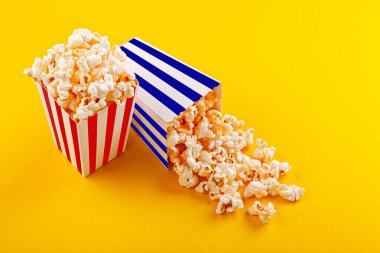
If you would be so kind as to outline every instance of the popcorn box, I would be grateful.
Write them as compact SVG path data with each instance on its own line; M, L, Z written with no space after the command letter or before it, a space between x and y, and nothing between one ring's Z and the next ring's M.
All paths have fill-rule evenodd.
M139 92L136 96L136 103L131 126L150 149L167 169L169 166L166 141L167 137L167 124L209 92L215 89L218 99L216 109L221 110L221 86L220 82L206 75L138 38L134 38L121 46L122 51L126 54L130 65L134 67L136 77L139 82Z
M113 103L87 119L78 122L74 121L66 111L61 107L57 103L48 93L46 87L42 85L37 85L42 103L47 117L55 145L81 174L85 177L94 172L101 167L124 152L126 148L128 134L135 102L135 98L139 88L138 85L135 90L135 96L127 99L123 105L119 105Z

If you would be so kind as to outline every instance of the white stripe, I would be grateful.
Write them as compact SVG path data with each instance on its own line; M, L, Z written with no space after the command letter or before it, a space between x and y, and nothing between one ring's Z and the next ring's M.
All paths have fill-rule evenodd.
M74 167L78 168L76 162L75 151L74 146L71 129L70 124L70 117L66 111L62 108L61 109L62 115L65 129L67 142L70 156L71 160L71 162L74 166Z
M194 68L186 63L185 63L170 55L155 47L148 43L137 37L133 38L137 40L138 40L144 44L148 45L153 48L169 57L175 60L192 69L196 71L197 72L198 72L219 83L220 83L219 81L208 75Z
M78 136L79 142L79 148L81 157L82 169L82 175L86 177L89 173L89 154L88 135L88 119L80 121L77 125Z
M127 62L134 67L136 73L148 82L161 91L167 95L175 101L176 101L184 107L186 108L188 106L192 105L194 102L187 97L179 91L174 88L153 74L137 63L132 60L128 58L127 57ZM132 44L128 44L128 46L130 45L134 46Z
M139 89L139 86L138 86L135 91L135 94L133 98L133 102L131 108L130 116L128 122L127 130L126 134L125 141L123 148L123 151L121 152L125 152L127 144L129 133L131 126L132 117L134 113L134 111L136 100L136 95Z
M51 107L52 112L58 137L61 149L63 154L67 157L65 148L62 137L62 132L60 126L55 104L54 99L49 96L48 96Z
M118 105L116 111L114 126L112 140L111 144L109 157L109 161L115 158L117 154L117 151L119 143L121 130L122 126L124 111L126 107L126 103L123 105Z
M138 99L144 101L148 108L151 108L152 111L160 117L163 121L168 122L172 121L173 118L177 117L177 115L146 91L140 86L139 94L138 95Z
M105 139L106 135L107 123L108 107L100 111L97 115L98 119L97 120L97 145L96 164L96 169L100 168L102 165L104 153Z
M128 49L134 53L150 63L171 76L185 85L191 89L202 95L208 94L207 93L211 90L208 87L171 66L145 51L130 43L127 43L124 47ZM140 73L136 68L136 74L137 72L140 76ZM156 85L156 83L153 84Z
M41 101L43 105L46 117L48 121L49 127L51 131L52 136L54 141L55 146L57 147L57 139L56 141L53 129L52 124L49 113L47 107L43 92L42 87L41 85L37 85L38 90L40 95Z
M166 146L166 138L163 137L149 122L137 111L135 111L134 114L137 118L139 118L148 129L158 138L161 142L162 143Z
M159 126L166 131L167 123L154 112L138 97L136 97L136 104L142 108ZM137 109L133 110L136 111L136 110Z
M167 159L167 155L166 154L156 143L145 131L133 118L133 123L141 133L149 142L164 159Z

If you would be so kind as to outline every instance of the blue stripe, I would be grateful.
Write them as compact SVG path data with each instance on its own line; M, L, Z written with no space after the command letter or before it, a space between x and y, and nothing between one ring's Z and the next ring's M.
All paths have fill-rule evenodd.
M151 132L149 128L148 128L134 113L133 118L144 130L156 143L166 154L167 151L167 147L157 138L153 132Z
M139 85L151 95L161 102L164 105L176 114L178 115L179 114L186 109L181 105L174 100L158 89L154 86L138 75L136 73L136 77L139 82Z
M165 139L167 134L166 131L152 118L136 103L135 105L135 109L153 126Z
M128 42L136 46L152 55L171 66L176 69L201 83L211 89L212 89L219 85L220 83L213 79L184 64L169 56L161 52L142 42L134 38Z
M201 95L192 89L188 87L176 79L161 70L147 61L132 52L124 47L120 47L128 57L135 62L153 74L172 87L177 90L181 93L186 96L194 102L199 100L201 97Z
M168 167L168 163L153 146L143 135L133 123L131 123L131 126L134 130L140 137L144 142L152 151L161 162L167 167Z

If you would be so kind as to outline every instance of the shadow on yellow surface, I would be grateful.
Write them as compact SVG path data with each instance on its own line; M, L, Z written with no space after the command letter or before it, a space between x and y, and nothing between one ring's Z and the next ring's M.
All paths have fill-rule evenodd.
M0 252L261 252L378 252L380 248L378 237L380 200L379 176L380 116L380 47L379 20L380 5L378 1L197 1L188 2L168 1L118 1L106 2L37 0L33 1L5 1L0 9L2 36L0 43L1 102L2 108L0 133ZM43 55L54 44L66 41L68 35L77 27L86 27L108 36L112 44L119 44L137 36L221 81L223 86L223 111L245 120L248 127L255 127L255 137L262 137L277 148L276 159L289 162L293 169L280 182L299 185L307 189L304 198L294 204L275 198L263 200L273 202L278 212L267 225L261 225L256 217L251 217L241 211L231 215L215 215L215 203L203 195L179 186L176 175L166 170L131 130L126 153L84 180L54 146L37 91L30 79L22 75L23 69L31 65L34 57Z

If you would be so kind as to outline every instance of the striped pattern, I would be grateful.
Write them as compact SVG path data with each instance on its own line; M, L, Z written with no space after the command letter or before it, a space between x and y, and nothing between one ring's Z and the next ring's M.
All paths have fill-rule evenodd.
M166 167L168 166L166 143L167 123L170 122L182 112L212 90L220 87L220 83L214 79L183 63L138 38L134 38L120 47L127 56L128 61L134 68L136 76L139 81L139 92L136 96L136 104L133 116L132 127L145 143Z
M113 104L99 112L95 115L78 123L74 121L64 109L60 107L54 99L49 96L45 87L37 85L42 102L49 124L55 144L58 148L83 176L89 175L125 151L126 147L128 132L132 117L132 111L134 107L134 97L128 99L124 105ZM137 93L138 87L135 92Z

